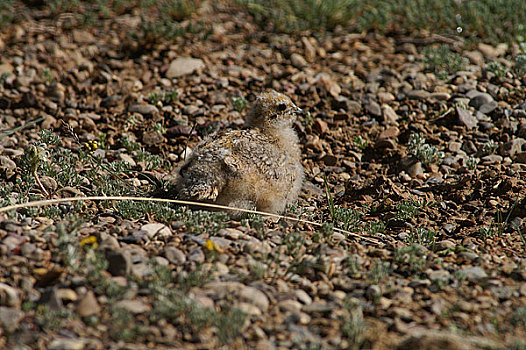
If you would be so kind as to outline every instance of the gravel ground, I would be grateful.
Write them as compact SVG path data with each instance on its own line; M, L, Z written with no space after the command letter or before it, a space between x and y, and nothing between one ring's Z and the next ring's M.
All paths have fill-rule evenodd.
M263 88L273 88L288 95L309 114L294 125L300 137L306 176L300 200L285 215L317 222L323 226L283 219L278 221L252 215L238 222L219 212L203 212L172 206L117 201L72 203L0 213L0 349L24 349L526 349L526 244L523 220L526 214L526 94L524 74L513 68L520 49L514 45L468 45L456 39L433 36L395 38L338 31L320 36L308 33L289 35L261 31L246 13L225 9L216 14L206 7L196 15L207 30L189 31L173 41L138 39L128 34L138 31L139 17L128 14L106 20L94 28L46 26L35 17L0 31L0 189L2 206L33 200L94 195L138 195L170 197L174 170L188 150L214 130L242 127L248 105ZM433 55L457 58L458 69L433 64ZM445 53L437 46L446 42L454 49Z

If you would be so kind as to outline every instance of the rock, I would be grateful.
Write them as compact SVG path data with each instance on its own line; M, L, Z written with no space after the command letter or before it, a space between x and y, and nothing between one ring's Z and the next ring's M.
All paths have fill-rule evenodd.
M399 165L401 169L406 171L408 175L414 178L418 175L422 174L423 173L421 161L420 163L416 158L412 157L407 157L402 159L401 158Z
M267 311L269 304L269 299L264 293L257 289L253 287L246 286L239 291L239 298L244 301L250 304L254 305L263 312Z
M166 73L166 77L170 79L179 77L181 76L190 74L198 70L205 68L204 61L200 59L190 58L185 58L181 57L172 61Z
M451 235L454 233L457 228L457 225L453 224L444 224L446 225L442 226L442 229L446 234Z
M10 333L16 330L20 321L21 321L24 316L24 312L17 309L8 307L0 306L0 328L3 328L5 331Z
M308 305L312 303L312 299L305 291L301 289L297 289L295 292L296 298L301 302L306 305ZM525 291L526 289L526 283L525 285Z
M445 92L432 92L429 97L432 99L433 99L441 101L446 101L450 99L451 97L451 95L449 93Z
M470 99L469 105L477 109L478 109L483 105L491 102L494 101L492 96L486 93L480 93Z
M518 163L526 163L526 151L524 152L518 152L515 156L515 157L514 161Z
M468 267L461 270L461 272L469 282L478 283L482 282L487 279L487 275L484 270L480 267L476 266L477 267Z
M481 158L482 163L487 165L494 164L498 164L502 162L503 158L502 156L494 154L490 154L492 155L488 155Z
M0 306L17 307L21 306L20 305L20 300L19 295L17 289L14 288L9 285L4 283L0 283Z
M17 167L15 162L6 156L0 155L0 173L4 173L7 178L9 178L14 174Z
M70 302L72 301L76 301L78 300L78 296L76 292L74 290L70 289L57 289L56 292L57 297L61 300Z
M148 104L136 104L128 107L128 112L133 113L138 113L144 115L154 115L159 113L159 112L158 108L152 105Z
M411 99L415 99L420 100L428 99L430 97L430 93L424 90L412 90L407 93L407 97Z
M428 273L428 276L431 281L437 281L441 283L447 283L449 282L450 274L447 270L436 270Z
M12 75L14 71L14 67L11 64L7 63L4 63L0 64L0 76L2 76L4 74Z
M469 111L465 109L458 107L456 107L456 109L458 117L460 123L465 126L470 130L476 127L478 123L478 122L477 118L473 116L473 114Z
M83 339L75 338L74 339L68 338L57 338L53 340L52 340L46 349L51 350L83 350L85 347L85 342Z
M424 330L426 331L414 332L408 335L395 349L402 350L463 350L492 349L496 350L501 348L499 345L484 337L479 337L460 335L444 331Z
M53 193L58 188L58 184L56 180L54 178L48 176L44 176L40 177L41 184L49 191L47 192Z
M166 238L172 236L172 233L169 227L168 228L165 224L159 223L151 223L141 226L140 230L145 232L148 238L152 239L155 237Z
M364 106L364 107L367 112L371 115L379 117L382 115L382 111L380 106L379 105L379 104L374 101L371 101Z
M502 286L500 287L493 287L490 289L493 295L494 295L501 300L507 300L511 298L513 292L511 288L507 286Z
M315 60L316 56L316 50L314 46L309 39L310 38L304 37L303 36L301 40L304 46L305 53L305 57L308 62L312 62Z
M450 141L448 144L448 150L451 152L456 153L461 150L462 144L462 143L455 141Z
M117 156L121 159L120 160L125 162L129 164L132 168L136 166L137 164L133 158L129 155L125 153L121 153Z
M473 252L472 252L465 251L461 252L457 255L461 258L464 258L470 261L474 261L478 259L479 258L478 254L477 254Z
M139 300L121 300L116 303L115 302L115 307L124 309L129 312L133 314L140 314L145 313L151 311L152 307L150 305L143 302Z
M507 44L499 44L495 47L492 46L487 44L481 43L479 43L477 48L484 56L491 57L497 57L501 56L505 54L507 50Z
M198 264L200 264L204 263L205 259L205 256L201 248L198 247L191 250L188 257L188 260L192 261Z
M61 310L63 307L62 299L60 297L57 291L57 288L53 287L51 287L42 292L42 293L39 300L39 304L45 305L49 307L50 310Z
M84 317L96 315L100 313L101 309L97 300L93 292L89 290L81 300L77 306L77 312L80 317Z
M74 41L79 44L86 44L93 43L97 40L96 39L93 35L86 30L80 29L74 29L72 32L72 36Z
M106 250L106 258L108 262L108 270L112 275L117 276L125 276L131 273L131 268L132 262L131 255L128 251L124 250Z
M484 104L479 108L479 112L483 113L484 114L488 114L492 112L498 107L498 103L496 101L492 101L492 102Z
M134 276L139 277L143 277L148 275L152 273L152 269L150 265L144 262L140 262L142 263L138 263L132 264L131 269L131 274Z
M377 97L380 102L380 103L391 102L395 100L395 96L392 94L388 92L379 92L377 95Z
M339 84L335 81L330 74L323 72L316 75L315 80L318 86L319 86L329 93L331 96L336 97L341 93L341 88Z
M319 118L314 119L313 128L319 135L323 134L328 130L328 126L327 122L324 121Z
M463 53L466 58L473 64L481 67L483 66L485 62L484 59L484 55L479 51L464 51Z
M377 139L379 140L392 139L396 139L400 134L400 130L396 127L392 126L394 127L389 127L387 128L379 134Z
M399 117L391 106L384 104L381 107L382 115L384 124L388 125L397 124Z
M502 154L506 155L512 158L518 153L522 152L522 146L526 144L526 140L522 138L515 138L510 141L504 144L502 148Z
M186 257L184 253L180 250L176 248L171 246L167 246L164 250L164 255L168 261L174 264L175 265L181 265L185 263L186 261Z
M101 107L107 107L105 108L111 107L115 107L120 105L123 100L123 97L120 95L112 95L104 98L101 102Z
M293 53L290 58L291 62L293 66L299 69L303 68L308 65L308 64L304 57L299 54L295 53Z
M357 115L361 113L362 109L361 105L360 103L356 101L348 100L346 108L347 112L348 112L351 114Z

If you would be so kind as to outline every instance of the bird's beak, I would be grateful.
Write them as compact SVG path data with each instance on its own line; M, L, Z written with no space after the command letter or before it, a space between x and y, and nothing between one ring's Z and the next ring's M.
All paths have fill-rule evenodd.
M300 116L304 116L305 115L305 111L302 109L298 107L297 106L296 112L295 110L296 115Z

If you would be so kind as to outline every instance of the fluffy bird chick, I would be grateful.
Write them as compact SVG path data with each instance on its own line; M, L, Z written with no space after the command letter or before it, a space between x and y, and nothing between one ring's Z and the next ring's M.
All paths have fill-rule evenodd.
M248 115L246 122L249 129L223 131L205 140L198 145L180 168L175 188L180 199L205 201L227 206L276 213L295 201L302 186L303 172L298 138L292 127L297 115L304 113L288 97L273 90L267 90L260 94ZM236 217L240 214L233 213Z

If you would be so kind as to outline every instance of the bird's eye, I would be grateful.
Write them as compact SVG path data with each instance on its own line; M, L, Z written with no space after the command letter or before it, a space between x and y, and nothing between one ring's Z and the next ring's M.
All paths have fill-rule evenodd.
M280 103L277 107L278 111L283 111L287 108L286 104L281 103L281 105Z

